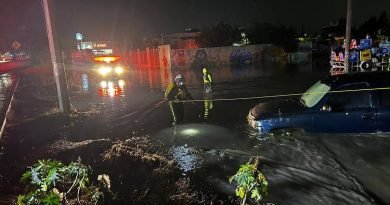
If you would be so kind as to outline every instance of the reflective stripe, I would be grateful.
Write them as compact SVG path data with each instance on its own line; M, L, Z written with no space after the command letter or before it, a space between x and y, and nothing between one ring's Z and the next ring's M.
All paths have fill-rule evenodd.
M188 92L185 87L179 87L174 84L176 83L172 83L170 84L169 84L166 90L165 94L165 98L166 98L171 101L176 100L184 100L188 98L192 99L192 98Z
M165 94L165 97L168 98L168 96L174 87L176 85L174 83L170 83L167 87Z

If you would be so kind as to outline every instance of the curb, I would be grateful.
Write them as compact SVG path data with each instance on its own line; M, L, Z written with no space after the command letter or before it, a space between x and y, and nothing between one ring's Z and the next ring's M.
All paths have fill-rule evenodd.
M18 79L14 88L12 92L12 96L9 102L7 110L5 113L4 119L0 130L0 142L2 139L5 127L7 123L7 119L10 112L12 108L13 103L15 96L15 92L18 87L20 79Z

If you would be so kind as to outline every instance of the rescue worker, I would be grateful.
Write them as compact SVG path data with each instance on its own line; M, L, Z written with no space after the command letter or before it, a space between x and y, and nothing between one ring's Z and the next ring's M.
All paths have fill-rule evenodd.
M212 99L208 98L204 100L204 108L203 119L208 120L210 113L213 108L213 103Z
M211 83L212 85L212 79L211 75L208 71L206 67L204 67L202 71L203 71L203 78L204 88L204 92L207 94L211 94L212 90Z
M181 123L183 122L184 114L184 104L183 100L193 100L193 99L191 95L188 91L185 85L184 78L180 74L175 77L175 78L174 82L171 82L168 86L165 93L165 97L169 100L169 106L173 116L173 121L172 125L176 125Z

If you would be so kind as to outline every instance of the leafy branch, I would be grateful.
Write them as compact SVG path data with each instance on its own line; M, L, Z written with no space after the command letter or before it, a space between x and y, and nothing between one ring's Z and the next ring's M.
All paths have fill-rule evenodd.
M27 184L26 189L27 194L21 195L18 196L18 205L31 205L36 204L59 205L67 201L67 197L77 197L77 201L80 205L80 199L81 191L85 192L85 197L88 197L93 204L97 204L100 199L96 196L103 196L102 192L96 187L92 186L88 186L89 180L89 176L91 169L80 162L80 160L76 162L72 162L67 166L58 161L52 160L40 160L21 176L21 182Z
M236 182L237 186L235 190L236 195L241 199L241 205L245 205L249 194L250 194L250 198L256 201L261 201L264 197L268 195L267 188L268 190L268 183L265 177L258 169L259 157L256 157L255 161L253 164L249 162L241 166L236 174L229 178L229 182L232 183L233 181Z

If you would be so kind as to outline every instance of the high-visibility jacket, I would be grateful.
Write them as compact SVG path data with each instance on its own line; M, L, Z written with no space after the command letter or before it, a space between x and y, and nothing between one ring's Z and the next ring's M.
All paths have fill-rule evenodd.
M181 86L181 87L178 86L173 82L168 85L168 86L165 93L165 97L170 101L178 100L182 100L191 99L192 101L192 97L185 86Z
M203 75L203 80L204 84L208 83L212 83L212 78L210 74L208 73L207 73Z

